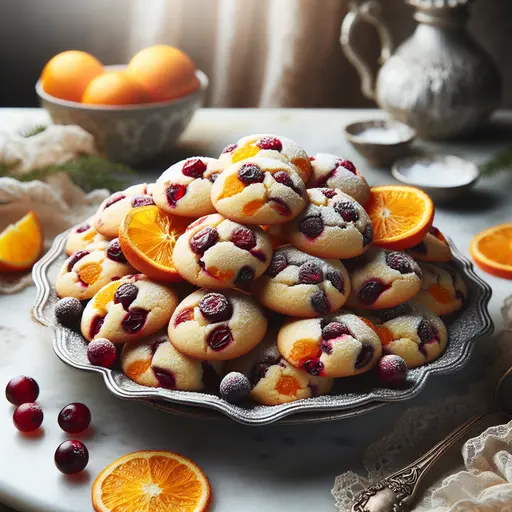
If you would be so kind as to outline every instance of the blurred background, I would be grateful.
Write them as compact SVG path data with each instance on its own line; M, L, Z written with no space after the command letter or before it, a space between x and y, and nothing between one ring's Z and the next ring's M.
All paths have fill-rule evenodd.
M0 82L0 107L15 106L38 106L37 98L33 88L45 63L56 53L69 49L80 49L93 54L105 64L125 63L140 49L158 43L174 45L185 51L211 79L205 106L229 107L362 107L375 105L361 95L358 74L344 56L339 45L340 24L348 9L348 0L90 0L86 2L59 0L0 0L0 68L3 78ZM504 91L503 107L512 107L512 60L509 55L512 41L512 0L479 0L474 3L469 28L485 49L492 55L502 72ZM412 17L412 8L402 0L381 0L384 16L392 28L395 44L399 43L411 34L416 24ZM375 32L366 24L357 34L359 44L377 68L378 42Z

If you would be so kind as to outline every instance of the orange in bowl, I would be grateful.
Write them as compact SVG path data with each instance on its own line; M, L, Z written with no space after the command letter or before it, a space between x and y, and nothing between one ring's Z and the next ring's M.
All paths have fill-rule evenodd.
M85 90L81 99L82 103L88 104L105 105L123 105L144 103L146 99L146 94L143 88L129 75L125 72L121 71L110 71L96 77L90 82Z
M470 250L471 255L477 265L485 271L492 275L507 279L512 279L512 222L491 227L477 234L471 241Z
M199 80L196 75L196 66L189 57L179 49L165 45L155 45L142 50L133 57L127 66L127 73L145 89L151 101L165 101L182 97L196 90L199 86Z
M91 55L82 51L72 50L63 52L58 54L48 61L43 70L40 78L42 89L47 93L58 98L70 101L80 102L84 91L92 80L103 73L103 66L100 61Z

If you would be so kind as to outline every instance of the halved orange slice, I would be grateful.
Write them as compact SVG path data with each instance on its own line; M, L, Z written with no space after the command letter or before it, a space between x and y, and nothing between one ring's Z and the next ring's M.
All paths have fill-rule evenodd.
M472 239L470 246L470 253L476 264L485 271L493 275L507 279L512 279L512 222L506 224L496 225L481 232Z
M432 224L434 216L434 206L430 197L420 189L414 187L397 185L386 185L371 188L370 198L365 208L371 219L374 230L374 245L393 250L400 250L407 249L416 245L424 239Z
M210 485L208 479L197 465L188 459L175 453L164 451L138 451L119 458L104 469L98 476L92 486L92 502L95 512L201 512L207 510L210 498Z
M42 227L35 213L31 211L15 224L9 225L0 235L0 272L16 272L28 270L34 265L41 255L44 247L44 237Z
M119 239L122 250L129 263L140 272L160 281L169 282L182 280L172 263L172 255L177 238L185 231L190 222L190 219L171 215L152 205L133 209L127 213L120 226L119 233Z

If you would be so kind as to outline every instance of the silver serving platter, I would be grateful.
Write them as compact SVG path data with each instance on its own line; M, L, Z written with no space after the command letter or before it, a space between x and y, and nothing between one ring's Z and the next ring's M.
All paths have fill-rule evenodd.
M217 396L198 392L179 391L144 387L132 381L117 369L107 369L91 365L86 356L86 341L80 334L61 326L55 321L53 311L57 298L53 284L62 264L66 258L64 249L68 232L64 232L56 238L51 248L34 267L33 276L37 291L33 312L34 318L42 324L53 329L53 349L61 360L76 368L101 374L109 391L120 398L142 401L154 407L183 416L205 419L228 417L243 424L259 426L275 422L286 423L303 423L329 421L360 415L389 403L413 398L423 389L430 375L454 372L462 368L468 361L475 340L492 333L494 327L487 308L491 295L491 288L475 274L472 263L459 253L450 240L455 265L461 273L469 289L469 295L465 308L456 317L448 319L449 343L443 355L432 363L410 370L405 385L399 389L388 389L380 386L373 372L354 377L338 380L331 394L274 406L255 405L242 407L228 403Z

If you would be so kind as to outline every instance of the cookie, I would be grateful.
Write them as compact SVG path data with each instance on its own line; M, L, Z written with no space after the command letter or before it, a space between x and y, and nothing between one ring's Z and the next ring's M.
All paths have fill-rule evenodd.
M143 274L136 274L123 277L117 281L109 283L94 295L85 308L81 323L81 330L84 337L90 341L97 338L106 338L115 343L121 343L135 341L155 333L167 325L178 303L177 294L169 287L156 283Z
M258 156L234 164L227 168L217 179L213 185L211 195L213 205L217 211L229 219L246 224L280 224L290 221L302 211L306 204L306 196L304 183L298 174L289 164L282 161Z
M385 322L377 327L383 346L384 353L397 355L403 358L410 369L430 362L436 359L444 352L448 338L447 330L442 320L435 313L420 305L408 305L407 311Z
M206 157L193 157L179 162L173 165L162 174L155 184L153 190L153 200L162 210L175 215L195 218L214 213L215 209L211 201L211 193L212 185L223 169L219 161L215 159Z
M337 310L345 303L350 292L350 282L346 269L339 260L325 260L311 256L289 245L275 249L269 268L263 275L253 283L252 290L262 304L273 311L290 316L307 317L317 317Z
M369 217L363 207L351 197L338 190L323 188L308 189L309 205L289 225L289 241L298 248L312 255L327 258L351 258L362 254L369 246L373 239L373 228Z
M447 262L451 261L453 257L451 249L443 234L436 228L432 226L423 241L406 251L418 261L435 262Z
M364 177L361 175L352 162L331 154L323 153L319 153L310 158L312 170L311 176L307 184L307 188L325 188L338 189L356 200L359 204L364 205L368 200L370 196L370 188Z
M422 304L438 315L443 316L458 311L463 307L468 295L468 290L466 285L458 271L451 264L441 264L419 263L421 269L423 274L421 289L414 299L418 303Z
M291 365L282 357L277 348L277 328L272 328L259 345L246 355L230 363L230 370L237 371L247 376L251 383L250 398L258 403L266 405L276 405L327 394L332 389L333 379L323 377L313 376L302 370Z
M107 242L109 239L98 233L93 226L94 217L91 217L83 223L73 227L68 236L65 249L67 255L69 256L78 251L83 250L90 244L98 242Z
M267 234L271 242L273 249L287 244L288 240L287 226L282 224L275 224L273 225L262 225L261 227Z
M257 134L243 137L237 143L226 146L219 158L219 160L225 167L256 156L277 159L291 164L305 183L307 182L311 174L311 164L308 156L305 150L289 138L273 135L267 135Z
M267 320L259 305L249 295L233 290L224 290L216 292L203 289L193 293L183 300L175 310L169 323L168 331L170 340L177 350L190 357L205 360L230 360L245 354L254 348L261 340L265 334L267 327Z
M294 366L302 369L315 376L337 377L346 377L366 372L376 364L382 353L381 341L375 330L370 327L364 319L345 311L341 311L333 315L312 319L290 320L283 325L278 334L278 349L288 362Z
M121 353L120 362L123 373L135 382L144 386L186 391L200 391L206 388L212 392L217 392L220 381L223 364L222 362L208 362L188 357L177 351L171 343L166 333L161 332L141 341L125 344Z
M417 294L421 287L421 278L422 274L419 266L412 257L403 252L380 249L372 247L364 254L351 260L345 260L344 262L349 272L352 290L347 305L352 308L373 309L390 308L406 302Z
M213 214L204 217L191 224L183 234L178 238L173 253L173 265L183 278L195 285L210 288L224 288L243 287L261 275L269 266L272 255L272 247L268 236L259 226L248 227L226 219L221 214Z
M120 248L118 238L108 242L97 242L89 245L84 249L73 253L63 264L56 280L56 292L59 297L72 297L82 300L90 299L105 285L135 272L134 268L128 264Z
M120 224L127 213L133 208L155 204L151 195L153 185L141 184L132 186L121 192L117 192L113 194L102 203L99 207L94 218L94 227L96 231L105 236L113 238L118 236Z

